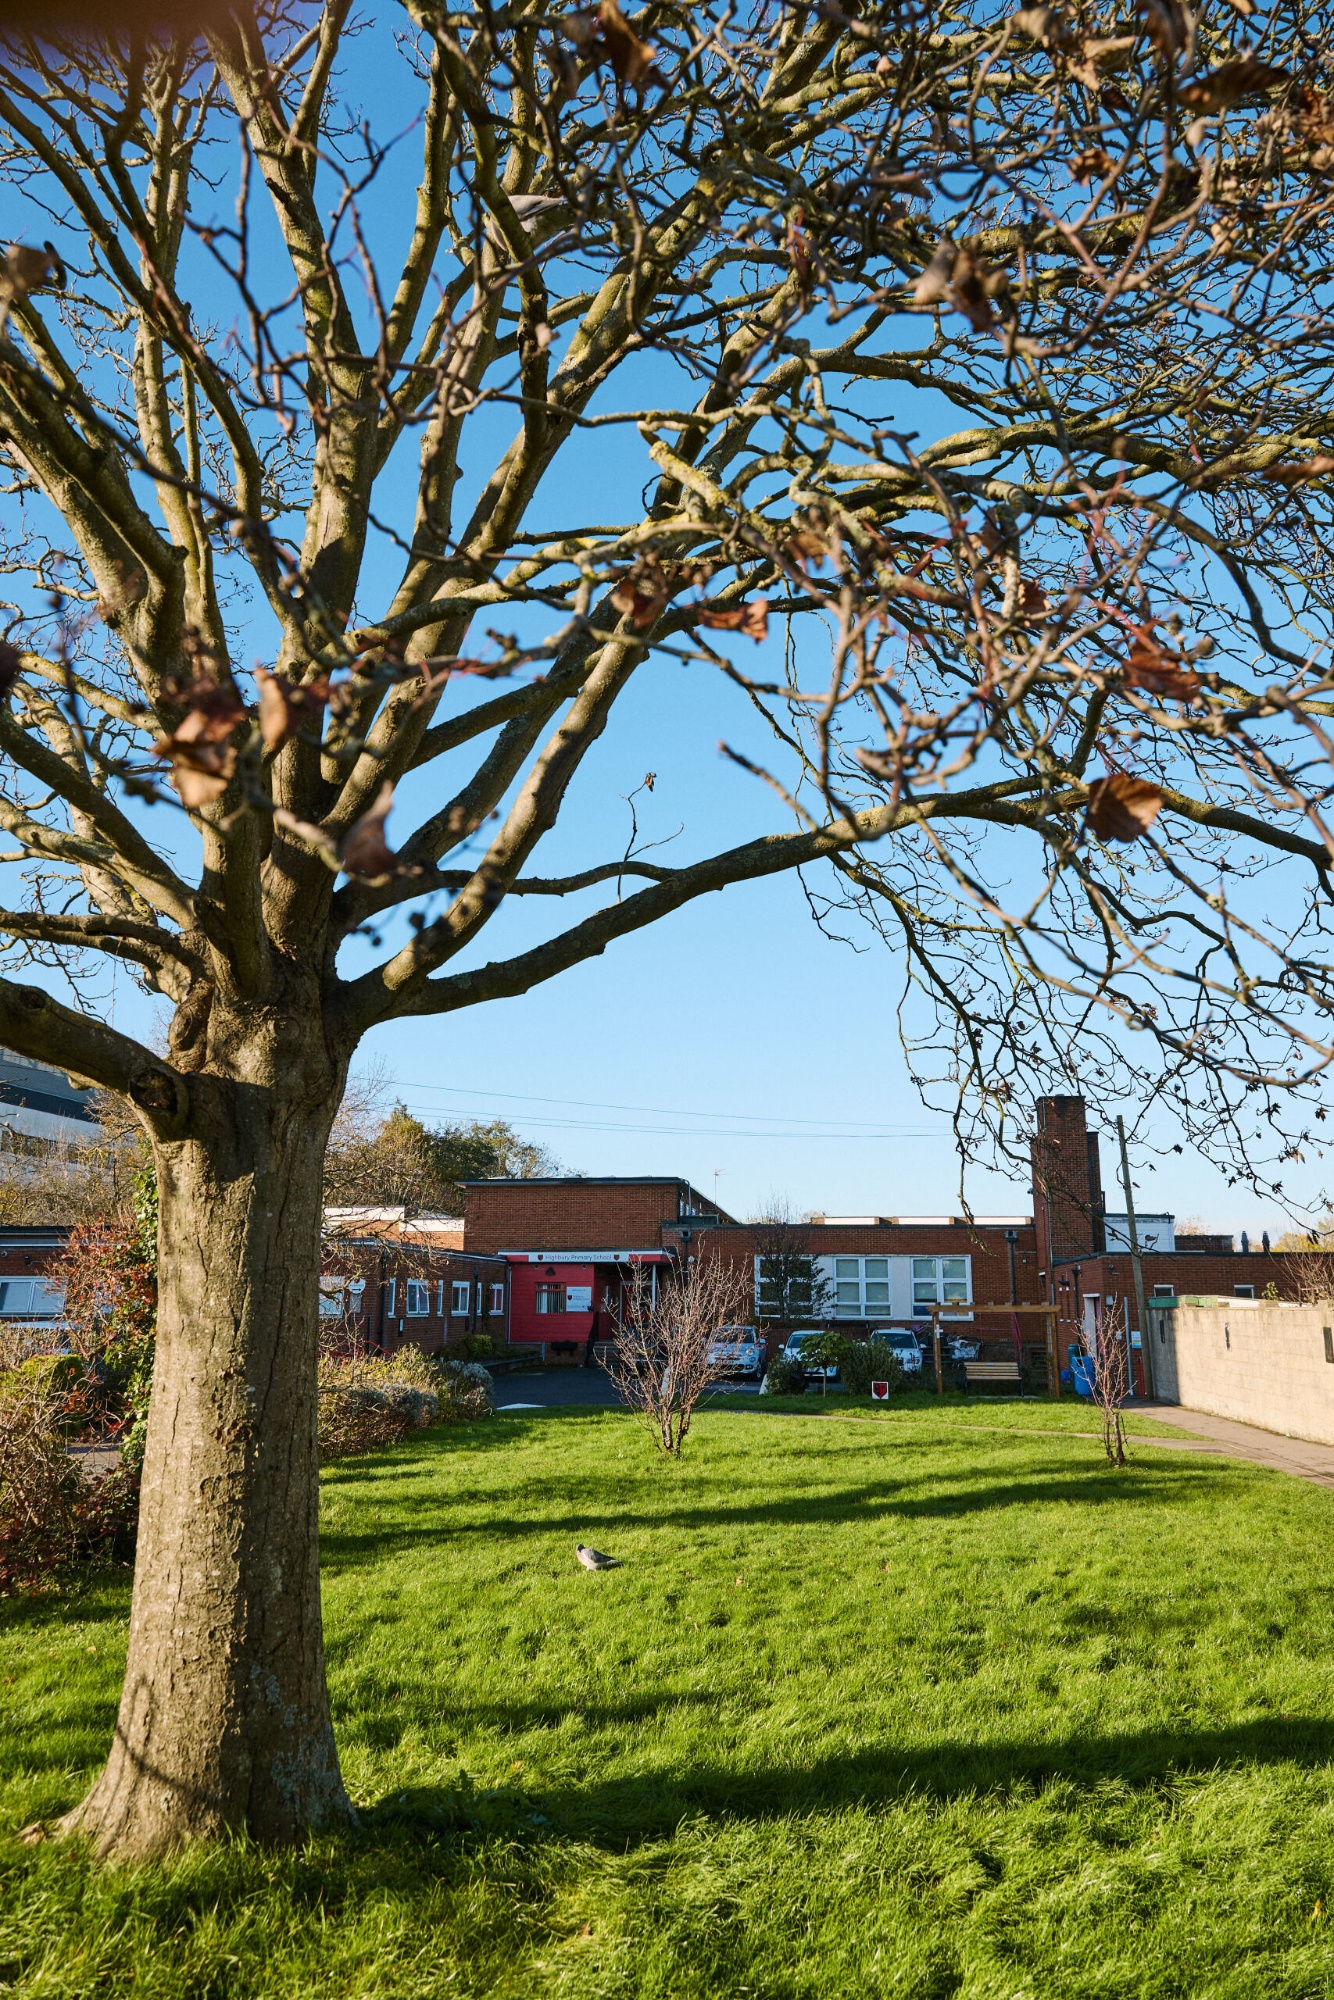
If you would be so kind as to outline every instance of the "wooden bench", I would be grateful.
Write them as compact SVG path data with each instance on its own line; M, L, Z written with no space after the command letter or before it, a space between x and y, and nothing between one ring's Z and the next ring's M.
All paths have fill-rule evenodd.
M964 1364L965 1384L965 1394L976 1383L1011 1384L1017 1387L1021 1384L1021 1373L1018 1363L1013 1360L994 1361L966 1360Z

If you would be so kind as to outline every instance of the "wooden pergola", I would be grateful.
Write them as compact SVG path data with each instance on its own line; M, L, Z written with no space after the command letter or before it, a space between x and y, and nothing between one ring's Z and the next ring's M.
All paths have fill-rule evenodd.
M967 1310L969 1320L980 1314L1019 1316L1042 1316L1048 1321L1045 1337L1049 1395L1060 1399L1060 1370L1056 1344L1056 1322L1061 1308L1053 1304L987 1304L969 1303ZM928 1308L932 1318L932 1344L937 1393L943 1393L943 1375L941 1345L941 1318L961 1319L957 1302L952 1305L938 1305Z

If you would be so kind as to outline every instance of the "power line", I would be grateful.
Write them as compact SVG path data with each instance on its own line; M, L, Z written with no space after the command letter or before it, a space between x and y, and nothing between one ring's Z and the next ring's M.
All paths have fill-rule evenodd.
M612 1134L668 1136L685 1141L706 1138L719 1138L775 1141L833 1141L866 1143L872 1141L901 1141L906 1138L929 1139L944 1135L927 1132L907 1132L900 1128L891 1130L865 1129L829 1131L747 1131L685 1126L669 1126L582 1121L539 1116L525 1116L524 1126L560 1131L580 1131ZM410 1103L406 1108L420 1112L437 1112L446 1107Z
M667 1107L620 1104L591 1100L572 1100L528 1094L468 1090L463 1087L433 1085L417 1079L406 1079L407 1088L452 1097L465 1097L517 1103L533 1103L624 1112L638 1112L675 1118L724 1118L749 1123L764 1123L772 1114L750 1114L717 1110L684 1110ZM879 1124L844 1121L836 1133L812 1132L811 1136L838 1138L858 1133L879 1138L922 1138L944 1136L927 1128L889 1127ZM818 1126L828 1122L789 1117L783 1122L790 1126ZM619 1127L627 1131L669 1131L675 1128ZM789 1134L758 1133L750 1136L802 1136L796 1132ZM609 1129L598 1124L582 1126L578 1129ZM528 1121L534 1123L562 1122L535 1118ZM741 1133L722 1133L717 1136L749 1136Z

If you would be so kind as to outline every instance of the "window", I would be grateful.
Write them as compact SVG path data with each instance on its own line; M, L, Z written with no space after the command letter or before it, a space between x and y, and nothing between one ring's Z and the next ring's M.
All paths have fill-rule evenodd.
M419 1280L407 1280L406 1285L406 1316L418 1317L427 1316L430 1310L429 1284Z
M890 1310L889 1268L887 1258L869 1258L864 1260L864 1298L867 1314Z
M815 1309L814 1298L817 1290L815 1260L796 1252L780 1252L772 1255L762 1255L756 1258L756 1286L757 1314L762 1317L796 1320L810 1316ZM822 1303L819 1308L821 1315L830 1308ZM855 1266L857 1260L835 1260L839 1262L850 1261Z
M319 1314L321 1318L335 1318L342 1314L345 1292L344 1283L338 1279L322 1277L320 1281Z
M1234 1296L1241 1298L1254 1298L1255 1294L1254 1285L1234 1285Z
M1152 1297L1157 1298L1171 1297L1175 1296L1175 1289L1172 1284L1164 1283L1155 1283L1152 1288Z
M397 1279L389 1279L386 1286L385 1311L387 1316L394 1316L396 1311Z
M456 1316L466 1316L470 1308L471 1281L463 1281L453 1281L451 1285L451 1313Z
M840 1257L834 1259L835 1316L847 1318L859 1318L887 1314L891 1308L889 1261L886 1257Z
M505 1307L505 1287L503 1283L493 1283L490 1287L490 1304L489 1309L492 1314L503 1315Z
M565 1310L565 1297L566 1289L563 1284L542 1283L536 1286L536 1310L538 1314L563 1314Z
M961 1307L963 1311L950 1317L970 1317L967 1311L971 1296L970 1273L970 1259L966 1257L912 1258L912 1308L914 1315L924 1315L935 1305Z
M57 1315L64 1309L65 1289L62 1285L51 1285L40 1279L19 1279L0 1282L0 1316L49 1317Z

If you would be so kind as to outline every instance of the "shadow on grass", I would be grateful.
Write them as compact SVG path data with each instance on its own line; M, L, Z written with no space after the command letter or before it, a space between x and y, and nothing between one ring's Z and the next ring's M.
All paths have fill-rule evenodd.
M128 1566L89 1565L85 1568L73 1568L59 1577L58 1587L29 1595L0 1598L0 1636L31 1630L45 1631L65 1624L83 1627L123 1624L128 1614L133 1572Z
M952 1484L937 1472L918 1479L890 1479L748 1503L729 1504L711 1499L697 1506L663 1505L646 1512L611 1503L600 1481L585 1501L550 1492L548 1509L535 1517L496 1512L481 1520L458 1520L454 1510L467 1503L458 1496L396 1494L395 1512L417 1517L398 1531L373 1522L360 1529L331 1525L321 1532L322 1563L331 1573L381 1559L386 1552L480 1536L515 1548L531 1538L574 1537L646 1528L665 1532L709 1528L862 1524L879 1517L907 1520L955 1519L1002 1510L1057 1504L1092 1509L1158 1507L1164 1502L1218 1496L1219 1463L1193 1461L1130 1467L1114 1475L1100 1465L1078 1474L1066 1469L1050 1475Z
M549 1836L622 1847L663 1837L688 1820L701 1818L752 1823L923 1798L941 1804L988 1794L1040 1793L1057 1784L1085 1788L1111 1779L1134 1790L1152 1789L1178 1777L1249 1767L1286 1765L1309 1770L1328 1766L1334 1756L1334 1723L1311 1715L1263 1718L1205 1732L1166 1729L1107 1736L1079 1735L1048 1744L1021 1742L964 1743L907 1749L887 1743L850 1755L753 1770L708 1765L547 1791L478 1793L420 1788L390 1795L366 1814L365 1831L403 1827L427 1835L451 1829L519 1832L526 1825Z

